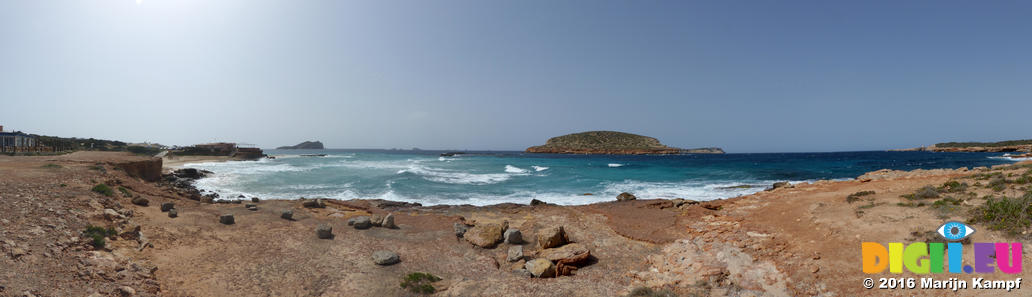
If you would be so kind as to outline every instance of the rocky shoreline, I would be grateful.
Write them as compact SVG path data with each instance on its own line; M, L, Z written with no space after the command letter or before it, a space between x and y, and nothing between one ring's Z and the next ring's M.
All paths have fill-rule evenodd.
M0 200L0 213L11 214L0 219L0 266L13 268L0 273L0 295L192 296L279 295L401 296L431 293L436 296L624 296L646 292L692 296L848 296L871 294L854 283L865 275L856 268L856 250L861 241L891 242L908 241L912 230L900 226L929 226L941 221L934 211L892 205L908 201L900 197L930 184L935 185L991 174L1022 175L1025 165L972 169L874 172L850 181L827 181L777 186L754 195L715 201L645 200L628 193L615 201L562 207L541 202L484 206L452 205L429 206L381 200L270 200L252 197L225 199L190 190L190 181L206 173L184 169L167 172L159 182L150 182L119 168L119 163L144 161L137 156L109 153L76 154L56 157L0 157ZM976 241L1000 241L1004 235L987 229L974 234ZM862 191L878 192L855 203L845 197ZM1018 193L1021 185L1016 183L999 193ZM97 226L100 233L87 233L88 226ZM972 291L960 291L957 296L974 296ZM933 296L934 292L914 292L917 296Z

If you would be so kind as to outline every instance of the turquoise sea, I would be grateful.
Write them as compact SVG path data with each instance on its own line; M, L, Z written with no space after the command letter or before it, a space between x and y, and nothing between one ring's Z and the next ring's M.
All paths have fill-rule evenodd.
M451 157L441 157L439 151L352 150L270 150L265 153L277 158L255 161L187 164L191 167L213 171L215 176L197 181L198 188L219 193L222 198L231 198L240 195L282 199L321 197L337 199L383 199L420 203L424 205L451 204L487 205L507 202L526 203L533 199L565 205L584 204L613 200L620 192L630 192L641 198L683 198L697 200L708 200L733 197L761 191L778 181L802 182L820 180L850 179L867 172L885 168L902 170L988 166L1013 162L997 153L867 152L732 154L716 155L631 156L526 154L521 152L469 152ZM323 157L306 157L301 154L327 154Z

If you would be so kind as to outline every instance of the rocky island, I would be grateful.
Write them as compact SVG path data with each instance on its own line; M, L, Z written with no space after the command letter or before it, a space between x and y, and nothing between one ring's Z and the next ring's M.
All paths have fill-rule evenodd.
M275 149L324 149L324 148L323 144L319 141L305 141L301 143L293 146L284 146L278 147Z
M1032 140L1008 140L1010 141L990 142L956 142L938 143L930 146L896 150L892 151L920 151L943 152L1032 152Z
M545 145L531 147L525 150L529 153L592 154L611 154L630 155L653 154L724 154L723 150L719 148L709 148L683 149L664 145L656 138L628 133L612 131L590 131L565 135L549 139Z

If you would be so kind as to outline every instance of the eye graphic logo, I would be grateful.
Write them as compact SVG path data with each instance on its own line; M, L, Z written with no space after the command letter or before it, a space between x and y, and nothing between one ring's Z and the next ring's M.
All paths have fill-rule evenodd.
M962 223L954 221L950 221L945 223L938 228L937 232L944 237L947 241L959 241L969 236L975 232L976 230Z

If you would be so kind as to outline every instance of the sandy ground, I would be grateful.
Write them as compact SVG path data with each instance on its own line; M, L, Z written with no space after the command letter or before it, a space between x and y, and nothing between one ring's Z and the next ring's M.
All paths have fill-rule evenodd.
M967 211L942 212L928 207L896 206L910 201L899 197L926 185L939 185L951 179L974 184L971 174L990 171L942 170L911 172L883 172L861 180L804 184L732 199L677 206L673 200L643 200L575 206L525 205L411 207L378 201L331 201L322 209L303 208L299 201L270 200L257 202L258 211L247 210L243 204L209 204L185 198L164 185L140 181L104 163L140 158L125 154L92 152L48 157L0 157L0 268L0 296L21 296L26 292L41 296L134 295L153 296L411 296L397 284L410 272L429 272L444 279L434 284L438 296L622 296L640 287L671 291L679 296L941 296L947 291L864 289L864 278L922 277L908 273L866 275L861 272L860 242L869 241L884 243L921 241L911 233L932 231L946 220L965 220ZM462 220L479 224L506 221L523 232L525 254L532 258L539 249L534 235L553 226L563 226L572 241L588 246L594 259L571 276L535 280L512 272L519 264L506 261L507 243L491 249L478 248L454 235L453 224ZM353 229L346 221L353 216L394 213L399 229ZM78 233L88 225L112 227L121 233L105 249L95 250ZM109 198L89 190L99 182L126 188L130 195L148 198L149 206L134 205L120 192ZM975 242L1030 242L1026 234L1013 237L976 225ZM1024 284L1019 291L960 290L956 296L1030 296ZM399 254L402 262L389 266L376 266L369 257L375 250L390 250ZM317 239L314 228L323 223L333 227L334 239ZM170 219L158 206L164 202L174 202L180 217ZM969 208L981 204L989 189L975 189L977 196L963 202ZM847 204L845 196L866 189L877 193ZM1028 188L1012 184L1000 194L1019 196ZM991 274L987 279L1029 278L1027 267L1021 275ZM228 226L217 222L220 214L234 214L236 223ZM293 209L295 220L283 220L279 216L282 210ZM971 275L941 274L932 277L970 279ZM1023 169L998 170L1003 174L1022 174ZM143 238L132 236L137 225ZM1022 266L1031 265L1027 252ZM968 244L965 259L972 257Z

